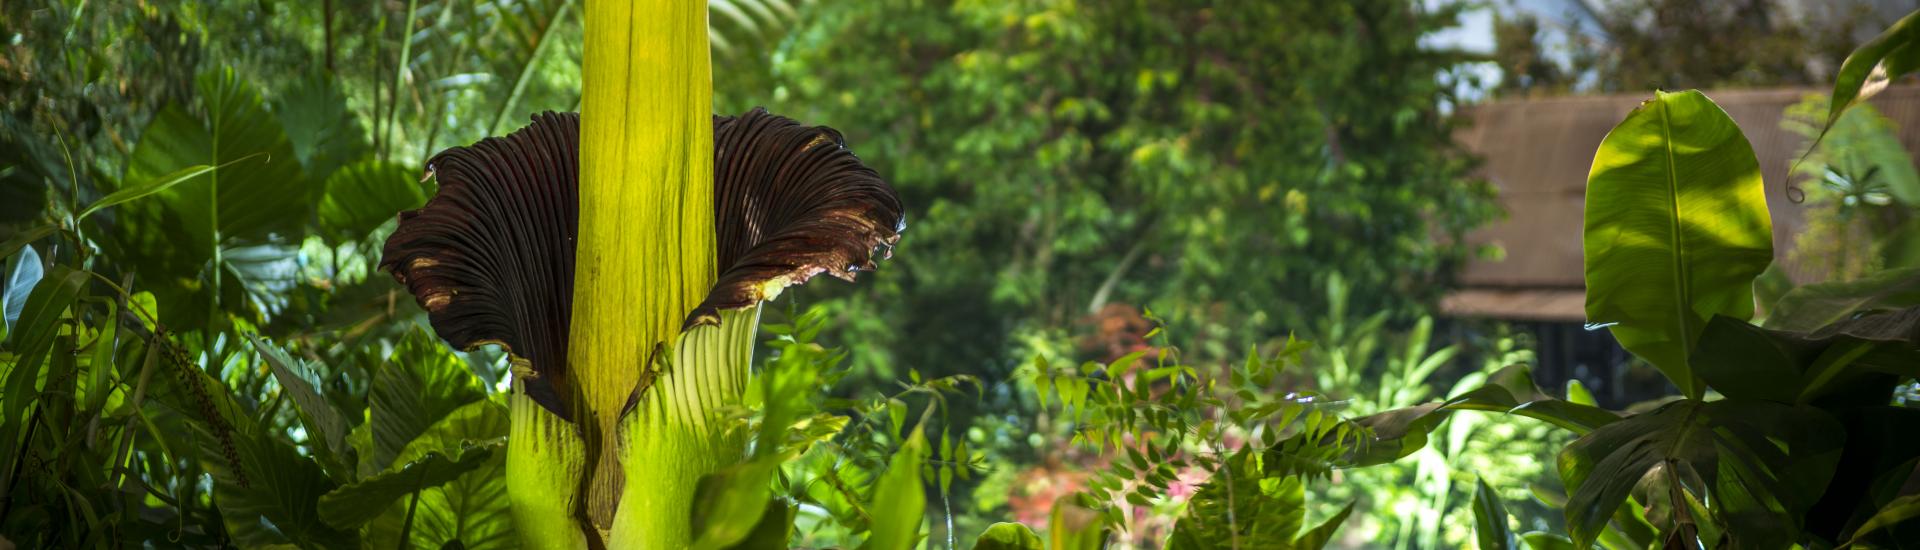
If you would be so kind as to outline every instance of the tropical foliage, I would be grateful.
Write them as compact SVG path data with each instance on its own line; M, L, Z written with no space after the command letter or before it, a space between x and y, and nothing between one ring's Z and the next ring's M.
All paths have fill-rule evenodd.
M0 547L907 548L1043 549L1164 548L1779 548L1896 547L1919 536L1920 293L1912 226L1920 182L1890 123L1865 101L1920 65L1920 13L1903 18L1837 64L1831 92L1790 110L1787 125L1811 144L1793 171L1837 252L1810 238L1778 255L1760 166L1744 132L1702 91L1656 91L1602 141L1585 187L1586 316L1670 382L1678 394L1616 410L1602 407L1578 380L1548 391L1536 383L1527 335L1503 327L1437 319L1429 308L1468 251L1461 236L1494 215L1491 192L1450 137L1472 57L1424 41L1467 8L1397 0L1332 3L711 1L706 4L545 0L331 2L8 3L0 15L0 258ZM1711 64L1634 65L1622 57L1614 69L1726 81ZM1793 288L1773 261L1815 264L1827 280ZM859 285L799 285L821 273L852 280ZM672 17L628 17L636 7L673 8Z

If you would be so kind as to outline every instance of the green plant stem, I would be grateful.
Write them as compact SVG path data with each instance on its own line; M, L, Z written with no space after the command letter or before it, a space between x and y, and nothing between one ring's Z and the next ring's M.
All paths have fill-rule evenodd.
M617 426L630 401L647 390L642 372L655 362L654 351L674 342L685 316L706 296L716 277L713 182L712 89L705 3L682 0L639 0L630 2L596 1L585 4L578 234L569 354L572 418L580 427L587 454L584 506L587 517L602 531L612 529L624 482ZM685 519L686 510L650 510L651 514Z
M689 519L699 478L746 458L747 434L723 417L725 410L738 406L748 383L748 370L758 319L758 307L722 313L720 326L699 326L683 334L669 355L673 359L622 426L624 455L621 460L628 480L612 532L610 548L684 548L693 542Z

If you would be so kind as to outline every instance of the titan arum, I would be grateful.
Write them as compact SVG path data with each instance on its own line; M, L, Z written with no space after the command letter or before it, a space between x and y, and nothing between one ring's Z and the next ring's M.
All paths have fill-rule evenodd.
M399 228L387 242L382 264L424 307L437 334L461 349L500 344L513 359L508 477L516 528L526 546L538 548L681 548L689 545L689 508L699 477L745 458L747 438L724 422L723 412L743 399L760 303L822 272L850 280L856 270L871 269L874 251L891 246L904 225L896 193L845 148L839 133L755 110L737 117L713 117L705 1L699 0L594 0L586 3L582 114L537 114L530 125L507 136L441 152L426 167L440 189L422 209L401 213Z

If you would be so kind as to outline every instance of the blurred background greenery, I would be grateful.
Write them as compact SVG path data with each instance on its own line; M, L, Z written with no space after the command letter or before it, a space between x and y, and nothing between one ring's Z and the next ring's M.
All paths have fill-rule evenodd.
M904 378L968 375L984 382L982 392L949 399L940 425L989 457L983 470L935 499L934 541L1011 517L1041 525L1054 497L1081 489L1100 459L1077 449L1016 372L1037 356L1067 364L1152 349L1147 332L1163 325L1190 364L1218 365L1296 338L1314 343L1284 383L1362 413L1405 407L1475 387L1500 366L1534 362L1539 328L1445 314L1438 306L1464 265L1506 253L1468 235L1505 215L1495 188L1477 168L1482 158L1455 140L1474 104L1555 96L1681 89L1819 85L1853 46L1913 7L1894 2L1490 1L1391 0L1234 2L1098 0L711 0L717 110L730 115L755 106L843 131L851 147L897 188L908 206L908 230L893 259L855 285L823 284L790 291L777 308L819 315L822 343L847 349L848 376L833 387L838 398L894 392ZM217 0L204 2L8 0L0 12L0 225L10 282L44 258L86 257L96 271L150 293L163 323L204 351L210 374L262 402L278 392L239 352L236 326L258 331L336 367L320 383L364 400L370 372L426 321L405 292L372 268L395 215L432 195L419 176L433 152L518 128L532 112L579 108L580 29L578 0ZM1550 458L1568 437L1530 419L1457 415L1416 455L1388 466L1335 473L1331 483L1314 486L1316 507L1359 502L1337 543L1348 547L1449 548L1468 544L1474 480L1500 488L1523 528L1553 529L1562 519L1531 495L1559 491ZM210 158L237 167L204 177L235 178L218 196L167 195L94 214L103 223L83 229L58 215ZM1844 185L1810 185L1809 223L1833 234L1893 239L1910 225ZM91 248L25 247L51 227L90 232ZM1599 385L1648 367L1621 360L1562 377ZM463 354L482 381L499 388L507 372L497 352ZM1830 279L1906 261L1821 258ZM1123 539L1151 547L1169 526L1140 522ZM1658 387L1619 395L1623 405L1672 391ZM167 495L200 484L186 476ZM10 328L21 299L8 298ZM1601 332L1584 346L1612 345Z

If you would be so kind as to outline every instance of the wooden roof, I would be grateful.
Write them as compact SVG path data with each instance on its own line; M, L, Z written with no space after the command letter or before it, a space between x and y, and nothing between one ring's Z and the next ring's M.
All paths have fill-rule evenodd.
M1458 316L1579 322L1584 319L1582 238L1584 186L1595 152L1605 135L1651 93L1500 101L1471 107L1463 111L1472 124L1455 134L1458 141L1485 160L1478 174L1498 188L1507 217L1469 234L1470 244L1495 243L1506 251L1501 261L1474 260L1463 268L1459 280L1464 289L1442 300L1442 312ZM1805 146L1805 138L1780 127L1784 111L1810 94L1824 94L1830 90L1807 88L1709 91L1705 93L1729 113L1751 142L1760 163L1774 226L1776 261L1781 261L1804 225L1803 206L1788 200L1786 182L1789 169ZM1920 86L1903 86L1888 89L1869 102L1896 125L1902 143L1911 151L1920 152ZM1782 262L1791 278L1801 282L1811 278L1799 268Z

